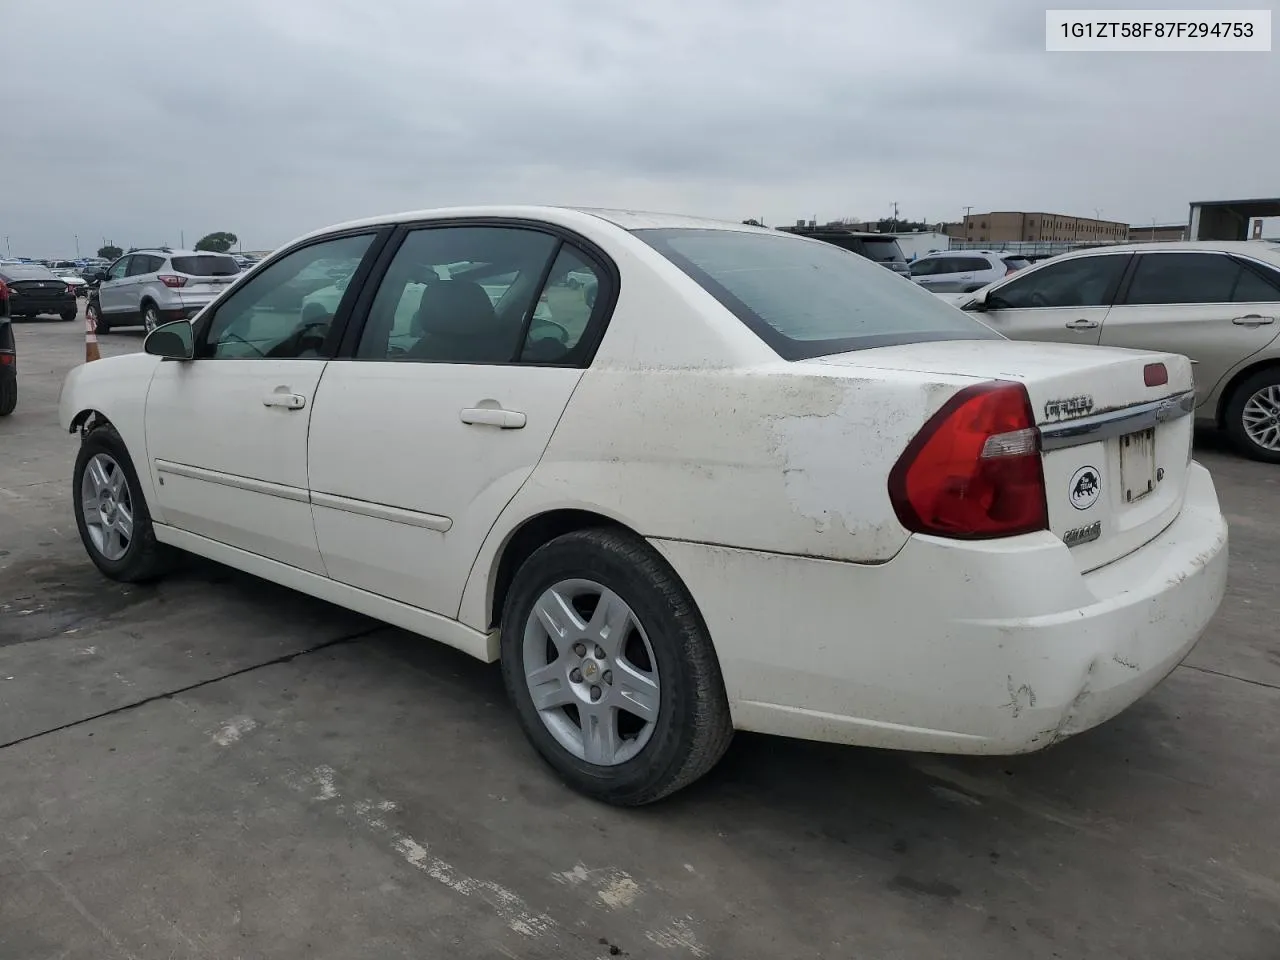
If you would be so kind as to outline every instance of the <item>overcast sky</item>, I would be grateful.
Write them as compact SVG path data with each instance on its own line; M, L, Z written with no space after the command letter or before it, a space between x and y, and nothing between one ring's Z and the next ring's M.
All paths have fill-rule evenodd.
M234 231L247 249L266 249L334 221L386 212L465 203L537 202L642 208L784 224L802 216L879 218L897 202L903 218L958 219L964 208L1053 211L1143 223L1185 220L1191 200L1280 195L1280 54L1051 54L1044 52L1044 5L1027 0L905 3L887 0L244 0L0 0L4 52L0 80L0 232L15 255L54 256L94 252L104 237L122 246L193 241L213 229Z

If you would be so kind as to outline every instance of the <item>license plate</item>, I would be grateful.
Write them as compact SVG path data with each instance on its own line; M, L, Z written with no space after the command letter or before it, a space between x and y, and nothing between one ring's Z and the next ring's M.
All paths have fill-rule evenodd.
M1120 470L1125 502L1130 503L1138 501L1152 492L1156 483L1155 450L1155 430L1153 428L1120 437Z

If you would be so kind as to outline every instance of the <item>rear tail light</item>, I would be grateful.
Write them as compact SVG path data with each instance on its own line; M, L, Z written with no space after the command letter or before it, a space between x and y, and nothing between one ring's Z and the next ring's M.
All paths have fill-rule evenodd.
M157 278L166 286L172 288L178 288L182 287L186 284L187 280L186 276L166 275L161 275Z
M984 539L1012 536L1048 528L1047 505L1038 433L1027 392L1021 384L999 381L972 386L959 391L929 420L900 457L889 475L889 495L899 520L910 531L958 539Z
M13 354L0 352L0 366L8 366L13 365L15 359Z
M75 286L71 284L67 284L65 292L68 294L74 295L76 292Z
M0 301L7 301L10 296L10 288L5 281L0 280Z
M1168 383L1168 374L1167 367L1162 363L1151 363L1144 366L1144 382L1147 387L1154 387L1164 385Z

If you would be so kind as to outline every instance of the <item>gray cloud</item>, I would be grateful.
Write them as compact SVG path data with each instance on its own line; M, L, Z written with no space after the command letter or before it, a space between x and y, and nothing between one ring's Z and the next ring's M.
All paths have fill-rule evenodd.
M656 0L627 6L590 0L458 0L224 0L213 6L142 0L120 4L67 0L57 4L5 4L6 90L0 108L0 234L9 235L15 252L38 256L92 250L104 236L126 245L195 238L212 229L231 229L250 247L269 247L328 222L381 212L471 202L555 202L667 209L723 217L881 216L896 200L905 216L954 219L964 207L1094 212L1136 222L1184 218L1189 199L1276 194L1274 163L1280 129L1268 102L1280 83L1276 58L1266 54L1048 54L1043 51L1044 10L1019 0L966 3L829 0Z

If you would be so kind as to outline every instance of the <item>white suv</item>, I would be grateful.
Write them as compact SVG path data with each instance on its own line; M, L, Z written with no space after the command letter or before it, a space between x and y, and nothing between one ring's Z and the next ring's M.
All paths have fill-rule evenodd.
M966 250L929 253L908 265L911 279L934 293L965 293L974 291L1029 265L1027 260L1012 255L991 251Z
M101 279L95 298L88 308L95 316L98 333L106 333L117 327L142 325L149 332L162 322L192 317L215 298L239 276L240 268L234 257L226 254L161 248L133 251L121 257L99 275Z

